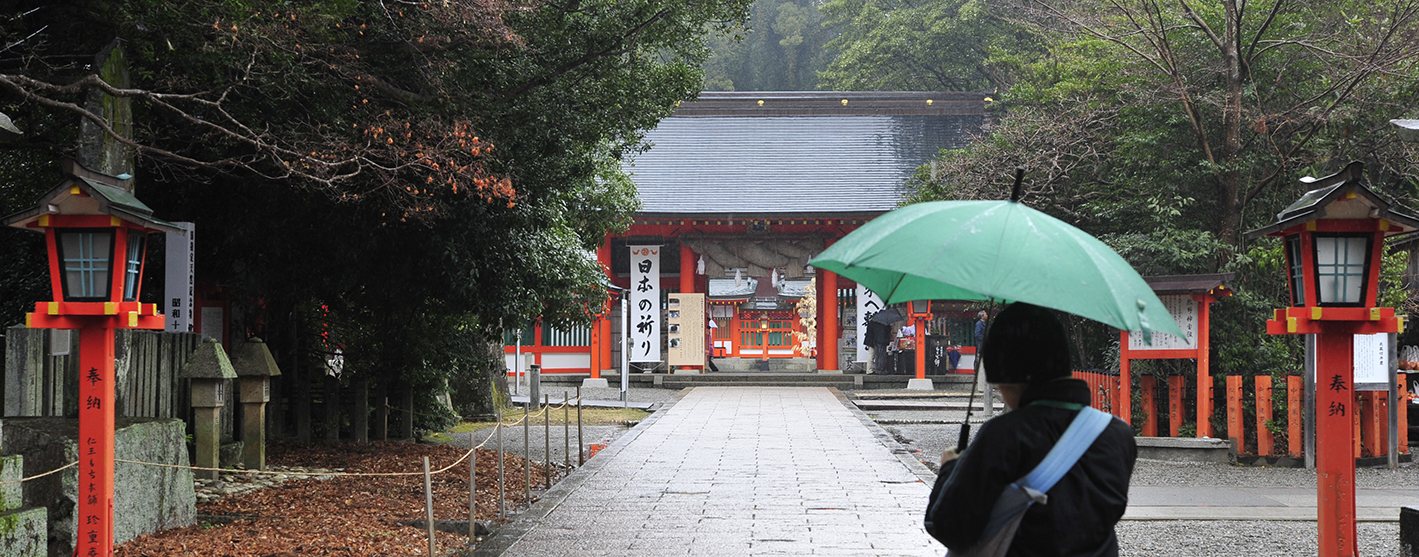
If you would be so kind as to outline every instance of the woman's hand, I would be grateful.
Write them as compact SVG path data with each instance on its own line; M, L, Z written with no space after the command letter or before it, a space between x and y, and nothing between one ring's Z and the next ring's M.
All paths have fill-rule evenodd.
M954 448L947 448L943 453L940 461L940 465L944 466L948 462L954 460L959 457L958 451Z

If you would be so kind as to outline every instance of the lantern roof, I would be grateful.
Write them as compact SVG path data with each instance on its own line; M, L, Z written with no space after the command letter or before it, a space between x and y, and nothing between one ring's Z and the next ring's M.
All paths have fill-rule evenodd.
M231 363L217 339L208 337L202 341L179 372L178 376L182 378L205 379L234 379L238 377Z
M269 349L262 339L253 337L237 347L230 356L230 361L238 376L277 376L282 375Z
M135 197L127 188L130 177L117 177L90 170L70 159L66 159L60 163L64 177L57 185L40 197L35 206L3 218L3 224L23 229L38 230L36 224L42 216L55 214L78 215L107 215L151 229L166 232L182 233L183 230L168 222L154 218L152 209Z
M1363 175L1363 163L1357 161L1351 163L1335 174L1317 179L1302 179L1302 182L1315 187L1278 214L1276 222L1246 233L1245 238L1252 239L1260 236L1276 234L1307 222L1320 219L1384 219L1391 224L1386 231L1387 236L1419 230L1419 218L1398 210L1393 204L1360 183Z

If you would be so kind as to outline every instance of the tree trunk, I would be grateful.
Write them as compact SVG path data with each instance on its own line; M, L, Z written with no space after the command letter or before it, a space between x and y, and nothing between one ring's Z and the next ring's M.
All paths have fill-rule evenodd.
M403 440L414 440L414 394L413 387L409 382L401 380L399 384L400 395L398 413L400 420L399 438Z
M353 383L353 399L350 404L351 436L353 441L363 443L369 441L369 388L368 379L364 377L357 377Z
M1219 238L1233 245L1240 245L1240 236L1242 205L1241 173L1237 165L1242 148L1241 135L1242 100L1242 72L1239 50L1238 8L1236 0L1225 0L1225 28L1222 43L1222 53L1226 84L1226 97L1223 115L1223 151L1219 163L1223 168L1219 180L1220 199L1222 204L1221 221L1218 227Z
M340 383L338 378L325 374L324 379L324 440L329 441L338 441L340 437L341 422L340 417L341 406L339 393L340 389Z
M387 381L381 380L377 385L374 395L374 402L375 406L372 438L383 441L388 440L388 424L389 414L387 406L390 392Z

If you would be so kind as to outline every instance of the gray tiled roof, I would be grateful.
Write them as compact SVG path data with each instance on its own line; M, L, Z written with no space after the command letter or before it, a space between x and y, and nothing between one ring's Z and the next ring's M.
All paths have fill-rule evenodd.
M983 122L983 95L952 93L723 93L703 95L700 100L683 104L680 110L646 135L653 147L625 165L638 187L644 215L676 215L699 214L728 215L876 213L897 207L905 180L940 149L964 146ZM925 101L934 95L936 100L929 106Z

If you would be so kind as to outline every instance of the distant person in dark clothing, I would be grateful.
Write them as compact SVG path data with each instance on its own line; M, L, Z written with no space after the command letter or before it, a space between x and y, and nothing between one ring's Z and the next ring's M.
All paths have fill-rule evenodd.
M986 329L987 325L986 320L987 313L984 311L979 311L977 315L978 320L975 325L974 335L978 358L986 335Z
M959 459L952 448L945 452L926 512L925 529L952 551L964 551L979 541L994 504L1006 486L1035 469L1084 406L1090 403L1089 389L1083 381L1071 378L1068 343L1064 328L1048 309L1016 302L996 316L980 353L988 382L998 388L1011 411L985 423ZM1034 505L1026 512L1009 550L1009 556L1117 556L1119 550L1114 528L1127 506L1127 492L1137 453L1131 427L1115 418L1074 465L1047 493L1047 503Z

